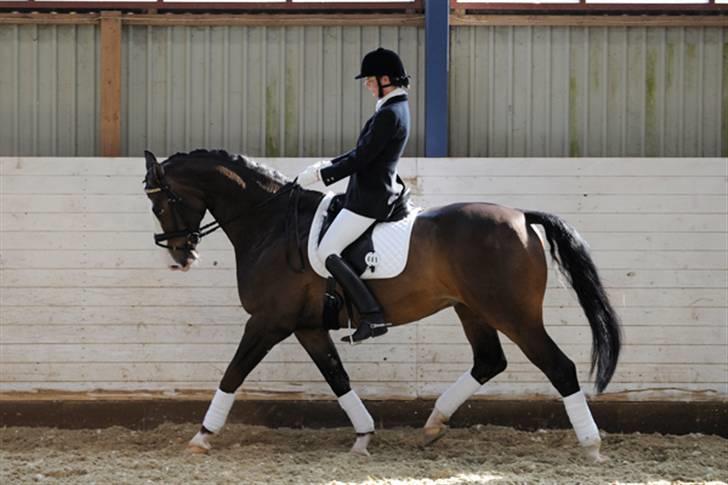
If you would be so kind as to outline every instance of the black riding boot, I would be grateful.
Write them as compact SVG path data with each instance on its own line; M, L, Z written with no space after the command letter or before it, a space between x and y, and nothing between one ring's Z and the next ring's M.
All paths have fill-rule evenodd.
M389 324L385 322L381 307L367 286L351 268L339 255L331 254L325 261L326 268L349 295L360 314L360 323L353 335L340 339L344 342L359 342L371 337L375 337L387 333Z

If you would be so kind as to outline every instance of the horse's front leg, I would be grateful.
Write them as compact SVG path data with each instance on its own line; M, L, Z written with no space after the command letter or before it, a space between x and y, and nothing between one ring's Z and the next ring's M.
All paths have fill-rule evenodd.
M367 448L374 430L374 423L373 419L356 393L350 387L349 378L341 362L336 348L333 343L327 330L321 329L296 330L295 335L312 359L337 397L340 405L347 415L354 426L357 436L356 440L351 450L353 454L369 455Z
M201 429L188 444L188 450L197 453L206 453L211 447L209 439L212 435L220 432L226 420L234 401L235 392L242 384L244 380L255 367L275 345L286 338L292 333L290 328L273 320L252 316L248 321L241 341L233 358L229 364L204 418Z

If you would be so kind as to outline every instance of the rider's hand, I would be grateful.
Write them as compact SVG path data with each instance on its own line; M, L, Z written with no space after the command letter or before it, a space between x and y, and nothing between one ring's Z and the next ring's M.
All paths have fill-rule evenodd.
M321 180L320 172L322 168L329 166L331 164L330 161L319 161L309 166L300 173L297 178L297 182L304 187L311 185Z

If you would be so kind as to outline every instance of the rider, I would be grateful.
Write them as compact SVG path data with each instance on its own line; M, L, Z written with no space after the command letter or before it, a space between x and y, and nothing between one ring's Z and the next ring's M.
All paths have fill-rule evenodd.
M384 334L390 324L384 320L382 308L369 289L350 266L341 257L341 252L378 220L386 219L390 214L394 203L404 188L398 181L396 166L408 140L410 120L407 91L409 79L399 55L382 47L368 53L362 60L360 73L354 79L364 79L363 84L378 99L375 112L364 125L354 149L329 161L320 161L308 167L298 175L298 183L305 187L321 180L327 186L346 177L350 177L344 200L344 207L335 219L321 241L317 253L331 274L350 296L360 315L360 323L354 334L342 339L353 343Z

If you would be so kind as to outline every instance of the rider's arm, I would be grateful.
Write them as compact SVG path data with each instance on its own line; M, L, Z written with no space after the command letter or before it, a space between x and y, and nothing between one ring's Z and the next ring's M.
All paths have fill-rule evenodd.
M321 170L321 178L325 185L330 185L356 172L364 167L377 157L395 134L397 122L396 114L392 110L384 109L377 112L368 129L359 137L356 147L351 151L332 160L332 165Z

